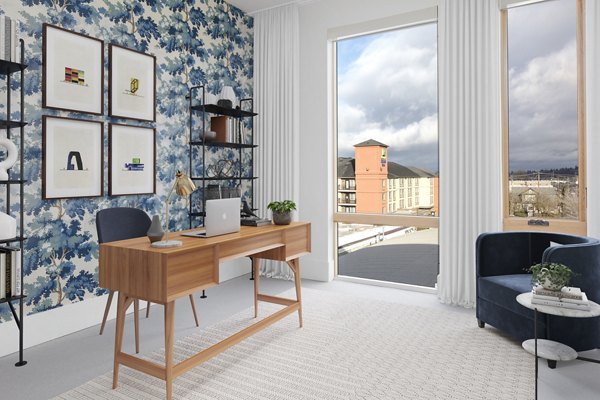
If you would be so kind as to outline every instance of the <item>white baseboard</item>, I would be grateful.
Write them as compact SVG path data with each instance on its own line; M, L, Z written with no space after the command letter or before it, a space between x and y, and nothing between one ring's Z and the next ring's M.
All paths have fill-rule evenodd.
M24 317L24 348L28 348L90 327L101 323L108 295L104 295L43 312ZM19 332L14 321L7 321L0 324L0 357L17 352L19 341ZM222 263L220 267L220 283L251 272L250 260L240 259ZM113 320L116 316L117 296L114 296L112 305L107 320ZM140 308L145 310L145 302L140 302ZM128 313L133 312L133 307L129 308Z

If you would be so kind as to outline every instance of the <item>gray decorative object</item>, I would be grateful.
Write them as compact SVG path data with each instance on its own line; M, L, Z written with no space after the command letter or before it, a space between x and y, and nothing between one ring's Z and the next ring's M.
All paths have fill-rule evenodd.
M279 225L288 225L290 224L292 219L291 212L274 212L272 214L273 216L273 220L274 224Z
M162 226L159 215L154 215L152 218L152 222L149 229L147 233L147 235L151 243L153 243L159 241L163 238L164 234L164 232L162 228Z

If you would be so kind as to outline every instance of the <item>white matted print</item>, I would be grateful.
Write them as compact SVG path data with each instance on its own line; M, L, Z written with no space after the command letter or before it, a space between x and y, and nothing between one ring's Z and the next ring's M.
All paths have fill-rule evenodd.
M155 194L155 129L116 124L109 124L109 195Z
M43 117L43 199L86 197L102 196L103 192L103 122L44 116Z
M155 56L111 44L109 48L109 115L116 117L129 118L148 121L155 121L156 117L155 106L155 78L156 60Z
M104 61L104 43L100 40L48 24L43 24L43 79L42 104L44 108L50 108L91 113L101 115L103 111Z

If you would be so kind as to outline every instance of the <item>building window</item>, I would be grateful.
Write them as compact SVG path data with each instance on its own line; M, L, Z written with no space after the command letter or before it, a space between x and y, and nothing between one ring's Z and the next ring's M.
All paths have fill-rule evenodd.
M528 229L527 218L545 219L551 222L547 230L586 233L585 214L584 106L583 79L583 0L552 0L512 7L502 11L503 81L503 132L505 145L504 188L505 203L504 226L507 230Z

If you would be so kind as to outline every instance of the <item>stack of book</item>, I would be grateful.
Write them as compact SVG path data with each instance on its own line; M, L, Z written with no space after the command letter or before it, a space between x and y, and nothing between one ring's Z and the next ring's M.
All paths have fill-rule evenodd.
M240 219L241 225L246 226L257 226L255 227L261 226L268 225L272 224L270 219L263 219L256 217L245 217L247 218L242 218Z
M8 61L17 62L17 54L16 49L17 45L16 32L16 21L10 20L12 19L2 14L0 17L0 59Z
M537 286L533 288L532 304L546 305L586 311L590 311L590 306L586 294L579 289L581 288L571 287L565 287L559 291L555 291L546 289L541 286Z
M0 299L14 297L21 293L21 267L20 263L21 259L20 254L20 248L8 246L0 247Z

